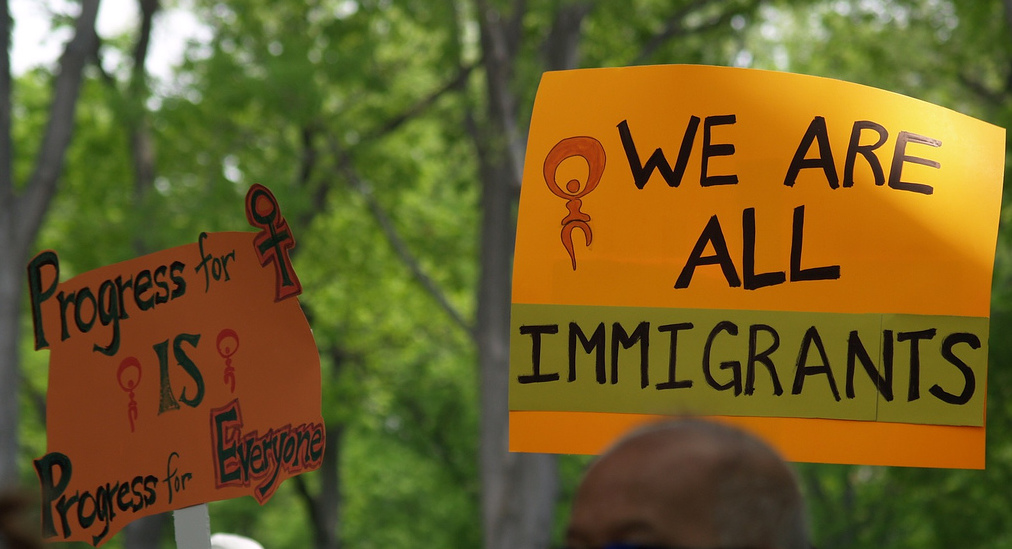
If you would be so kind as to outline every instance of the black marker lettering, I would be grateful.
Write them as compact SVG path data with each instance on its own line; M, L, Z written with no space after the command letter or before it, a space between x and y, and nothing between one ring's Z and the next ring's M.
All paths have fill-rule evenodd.
M779 348L780 340L778 332L770 326L765 324L750 324L748 358L744 394L749 395L754 394L755 372L755 366L756 362L762 363L769 373L773 387L773 394L779 396L783 394L783 389L774 364L769 356ZM761 352L757 353L758 343L758 335L761 331L772 335L772 340L769 346Z
M964 385L962 390L958 395L946 391L937 384L928 389L932 395L946 403L954 405L964 405L972 398L975 392L975 376L973 370L961 359L955 355L952 349L957 343L964 343L974 350L981 348L981 341L974 333L954 333L944 337L941 352L946 361L957 367L964 378Z
M593 335L588 339L577 323L571 322L569 326L569 372L568 381L572 382L576 380L576 348L577 340L581 343L586 353L595 352L595 363L596 379L599 384L607 383L605 361L605 328L603 323L599 323Z
M558 324L546 325L521 326L519 330L521 335L531 335L532 341L532 374L528 375L518 375L518 382L522 384L556 381L561 377L558 373L541 373L541 364L542 334L557 334L559 330Z
M803 138L790 163L784 182L786 186L793 187L801 170L811 168L822 169L830 188L835 189L839 187L839 181L832 154L825 118L817 115L810 124ZM805 158L814 141L818 142L820 156L813 158Z
M720 365L721 370L732 370L732 379L724 384L720 384L716 381L711 372L710 362L711 352L714 340L720 332L725 331L733 336L737 336L738 332L737 325L729 321L721 321L712 329L706 341L703 352L703 371L708 384L715 389L722 391L733 388L735 396L739 396L742 392L741 365L739 361L723 361Z
M741 283L731 257L717 216L713 214L702 232L677 279L674 287L677 289L688 288L696 267L702 265L719 265L730 287L740 287ZM708 242L714 249L714 255L703 256Z
M678 187L684 174L700 119L691 115L683 137L674 169L668 163L661 148L656 148L645 165L641 164L639 156L626 120L619 123L618 127L621 139L633 177L634 183L638 189L643 189L655 169L657 169L669 187Z
M796 364L796 374L791 394L801 394L806 377L810 375L822 374L826 375L830 389L836 401L841 400L827 354L821 338L816 328L813 326L808 329L803 337ZM810 349L813 343L821 356L822 364L817 366L809 366L807 362Z
M611 345L611 364L612 384L618 384L618 370L619 348L629 349L638 343L640 347L640 366L641 388L649 386L649 330L650 326L648 322L640 322L632 334L628 334L619 322L613 324Z
M693 384L693 380L676 380L677 335L678 331L691 329L694 327L692 323L686 322L687 323L668 324L657 327L659 332L670 332L669 358L668 365L668 378L666 382L656 384L656 388L659 390L685 388L690 388Z

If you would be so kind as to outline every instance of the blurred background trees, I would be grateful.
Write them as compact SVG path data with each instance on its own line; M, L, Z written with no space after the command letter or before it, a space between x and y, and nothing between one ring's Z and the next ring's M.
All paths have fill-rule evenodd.
M302 303L313 325L322 358L328 449L322 470L292 480L262 509L250 498L211 504L212 529L246 534L271 547L546 549L558 545L573 488L588 458L506 453L506 384L510 279L516 205L531 106L543 70L659 63L702 63L790 71L849 80L910 95L1007 127L1012 117L1012 2L937 0L446 0L96 0L66 1L0 0L5 13L18 1L51 10L45 33L66 46L64 55L15 72L7 55L0 62L0 470L0 486L35 486L31 460L45 452L46 353L32 351L23 266L39 249L57 248L66 276L193 240L200 231L246 230L241 200L251 182L267 184L283 204L299 242L294 260L305 288ZM1012 547L1012 337L1012 244L1006 222L1000 228L991 322L987 470L962 471L800 464L819 548ZM174 546L165 517L141 521L110 542L110 547ZM169 63L151 57L159 34L189 36L182 57ZM121 10L124 25L118 33L95 33L98 10ZM4 51L19 19L0 20Z

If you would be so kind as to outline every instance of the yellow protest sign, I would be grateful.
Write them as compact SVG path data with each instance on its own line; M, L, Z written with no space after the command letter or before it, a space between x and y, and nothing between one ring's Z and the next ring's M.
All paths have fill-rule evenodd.
M274 196L264 186L254 185L247 194L246 217L259 232L201 233L193 243L91 271L61 282L59 257L53 250L40 253L27 265L36 348L51 350L47 401L47 454L34 461L41 485L43 534L51 540L78 540L100 545L135 518L248 494L262 503L272 496L284 479L320 467L326 437L320 407L320 366L315 342L297 298L302 289L287 253L296 243Z
M1004 130L925 102L856 84L785 73L701 66L655 66L545 73L537 93L528 144L517 231L511 328L510 407L511 450L595 453L627 426L664 414L688 413L718 416L760 432L793 460L961 467L983 467L989 300L1004 164ZM843 442L814 444L828 437Z

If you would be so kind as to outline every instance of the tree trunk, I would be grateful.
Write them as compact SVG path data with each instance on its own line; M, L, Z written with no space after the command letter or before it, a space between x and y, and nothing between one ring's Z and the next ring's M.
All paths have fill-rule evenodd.
M9 58L10 21L7 0L1 0L3 9L0 31L4 50L0 81L0 159L0 255L3 259L0 263L0 442L0 489L16 485L18 480L19 424L19 409L21 381L19 348L21 306L25 294L24 276L30 250L55 191L58 178L62 170L64 156L72 135L77 101L87 59L95 49L96 41L95 24L99 0L83 0L74 35L60 58L48 123L31 178L22 196L15 193L12 170L11 104L10 100L11 80Z
M516 227L513 213L522 176L526 130L519 128L516 96L511 89L515 58L520 39L523 1L516 2L511 18L507 19L482 1L478 1L487 91L487 128L475 135L482 181L481 268L478 297L477 332L481 386L480 466L482 487L482 506L485 549L545 549L550 543L559 483L556 456L512 452L508 452L508 387L512 258ZM545 44L545 57L549 68L570 68L576 64L580 24L589 9L587 4L569 4L557 13L554 31Z
M295 487L305 506L312 525L315 549L341 549L339 533L342 499L340 478L341 452L346 426L340 422L331 422L327 427L323 460L317 474L320 479L320 487L316 494L311 493L305 474L293 477ZM345 367L347 359L341 349L335 346L329 349L336 380L338 371Z
M511 284L510 270L515 228L512 212L514 182L504 175L510 172L502 163L494 164L485 161L482 167L482 201L481 256L482 272L479 291L477 336L481 374L481 418L480 453L484 538L484 548L489 549L543 549L548 546L554 517L553 512L558 490L558 477L555 457L539 454L512 453L508 452L508 405L509 327Z
M339 530L341 498L340 471L341 443L343 439L343 426L339 424L327 428L324 458L320 471L321 485L319 493L312 501L313 507L311 515L313 519L314 535L317 549L340 549Z
M8 1L0 0L0 80L0 194L0 257L4 258L0 263L0 442L0 493L16 485L18 474L17 466L19 411L18 407L20 382L18 345L19 337L22 272L22 263L14 237L16 233L12 163L11 106L10 41L11 30Z

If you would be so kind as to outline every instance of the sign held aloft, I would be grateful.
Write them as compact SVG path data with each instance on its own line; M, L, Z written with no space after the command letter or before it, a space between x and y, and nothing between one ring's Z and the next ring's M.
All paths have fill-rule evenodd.
M537 94L528 143L517 230L511 331L510 412L511 450L596 453L627 427L660 415L687 413L717 416L759 432L793 460L983 468L990 290L1005 156L1004 130L946 109L900 95L850 83L786 73L700 66L654 66L545 73Z
M60 259L55 251L42 251L27 266L36 348L51 350L47 405L47 454L34 461L42 492L43 536L52 540L78 540L100 545L131 521L144 516L249 494L263 504L286 478L321 466L325 442L319 356L310 328L297 299L302 290L288 254L295 241L276 200L267 187L252 185L246 197L246 217L259 232L200 233L196 242L91 271L60 282Z

